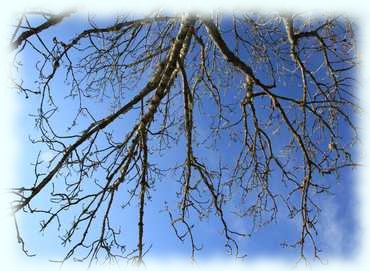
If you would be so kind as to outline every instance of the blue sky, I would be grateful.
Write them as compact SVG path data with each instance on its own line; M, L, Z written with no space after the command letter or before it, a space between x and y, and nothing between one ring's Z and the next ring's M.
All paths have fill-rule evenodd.
M320 199L323 209L321 221L319 225L320 231L319 245L324 251L323 255L329 258L335 256L348 256L354 254L356 231L356 222L354 218L354 208L357 204L354 195L353 187L354 175L351 170L344 170L339 183L333 187L334 196ZM163 178L156 186L156 191L152 193L152 201L146 206L145 227L145 245L153 244L150 255L160 257L174 253L190 258L190 246L189 242L182 243L177 240L169 224L168 214L162 211L164 207L164 197L171 204L175 199L168 194L173 194L179 189L174 180L177 176L169 176ZM260 229L250 237L240 242L241 250L251 258L259 256L271 256L297 258L297 250L282 248L279 244L285 240L295 240L298 233L296 223L287 219L283 209L275 222ZM28 114L34 112L39 102L39 96L32 96L26 100L20 93L18 100L22 107L22 111L18 120L19 130L22 135L21 151L22 155L19 161L19 183L30 185L33 181L33 167L29 164L34 161L41 146L32 144L27 140L28 135L37 135L33 120ZM58 245L60 241L57 237L55 224L42 235L38 233L39 229L39 221L27 214L21 227L27 246L31 252L37 253L38 257L53 258L59 258L63 256L64 249ZM218 220L212 218L201 223L196 223L196 234L199 244L204 244L204 248L197 253L197 258L201 259L216 254L224 254L224 241L220 232L221 228ZM116 207L113 217L120 221L129 221L122 223L124 232L122 239L134 248L137 240L136 234L137 230L136 221L138 209L134 206L123 211ZM232 157L237 153L237 146L233 145L226 137L221 137L218 141L219 150L203 149L203 159L211 164L217 165L217 157L226 155ZM36 62L34 54L26 50L22 57L24 65L23 70L25 82L33 83L35 74L32 64ZM73 105L67 104L61 107L58 116L58 130L65 132L67 124L72 120L70 114L73 109ZM157 163L167 164L184 159L178 153L184 145L182 141L164 156L155 158ZM68 36L79 30L84 25L72 20L62 26L53 29L60 36ZM66 87L62 77L58 77L53 81L54 91L62 101ZM103 102L88 102L94 109L96 116L102 116L107 112L109 105ZM250 229L250 221L235 221L234 226L243 229ZM210 121L203 118L199 120L199 129L205 133ZM48 205L48 199L43 195L34 200L41 206ZM205 99L205 108L213 108L211 99ZM41 152L42 157L46 159L51 155L44 148ZM224 93L230 93L239 84L236 80L235 86L231 85ZM126 115L128 122L134 120L135 116ZM225 99L230 99L232 103L233 96L225 94ZM121 125L124 121L113 125L112 129ZM279 145L279 137L275 143ZM333 178L327 181L334 182ZM282 140L285 134L281 134ZM335 240L333 244L333 235Z

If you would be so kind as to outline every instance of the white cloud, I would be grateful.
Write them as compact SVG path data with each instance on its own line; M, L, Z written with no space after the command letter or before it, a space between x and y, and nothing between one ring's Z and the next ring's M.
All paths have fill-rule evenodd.
M343 226L338 217L338 205L331 199L327 199L322 206L322 210L321 217L320 221L319 230L322 236L323 245L328 249L330 254L339 255L341 254L343 248L344 234Z

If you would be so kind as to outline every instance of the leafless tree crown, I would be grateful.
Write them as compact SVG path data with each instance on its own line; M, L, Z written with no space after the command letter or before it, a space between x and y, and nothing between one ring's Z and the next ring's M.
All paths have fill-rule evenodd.
M169 195L164 207L169 216L171 226L178 239L190 241L192 259L201 246L195 237L196 223L212 215L218 219L228 251L237 256L244 256L239 247L255 229L275 220L279 211L300 222L297 240L285 245L298 248L303 259L308 251L319 258L317 225L320 212L319 197L331 191L331 175L339 175L341 169L357 165L351 156L358 133L353 120L357 102L354 93L354 69L356 64L352 21L341 16L310 19L306 16L273 14L266 16L259 14L200 17L195 14L151 14L147 16L117 16L106 21L91 16L79 24L74 10L63 13L33 12L23 14L16 25L11 45L20 75L14 77L14 85L27 97L39 103L34 118L40 136L31 139L53 154L51 161L44 161L38 156L35 164L35 177L10 190L15 196L12 207L19 242L27 254L17 218L25 213L41 216L41 231L56 225L60 231L62 242L69 249L62 262L72 257L76 260L114 259L118 257L141 261L149 246L144 241L145 210L159 181L168 178L179 186L176 195ZM137 247L128 248L120 231L128 223L137 223ZM125 207L137 210L137 220L133 222L117 215ZM251 224L251 229L244 233L229 222L237 217ZM23 80L22 65L35 65L27 70L33 80ZM49 197L49 206L40 206L33 201L39 197ZM177 160L158 162L175 149ZM69 212L73 214L72 222L64 218ZM210 149L217 156L209 157Z

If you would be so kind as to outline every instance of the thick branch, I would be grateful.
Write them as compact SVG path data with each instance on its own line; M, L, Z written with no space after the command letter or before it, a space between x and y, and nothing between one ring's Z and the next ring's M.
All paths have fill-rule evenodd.
M11 46L12 50L16 50L19 46L29 38L34 35L38 34L43 31L49 28L50 27L58 24L67 17L71 15L75 11L67 11L54 16L45 22L36 27L26 31L22 32L16 40L12 42L10 46Z
M244 74L252 79L255 83L263 88L272 88L275 86L273 85L266 85L261 82L255 75L253 72L253 70L231 51L222 37L216 25L210 20L203 20L204 25L205 25L208 32L214 42L220 50L227 61L229 62L242 72Z

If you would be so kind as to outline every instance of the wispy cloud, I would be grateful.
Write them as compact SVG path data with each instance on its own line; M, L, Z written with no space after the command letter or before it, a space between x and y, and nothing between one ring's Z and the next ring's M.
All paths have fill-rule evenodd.
M327 249L329 253L338 256L343 252L344 242L344 230L341 221L338 217L338 210L339 212L338 206L332 198L328 198L323 201L322 209L321 218L319 226L323 244Z

